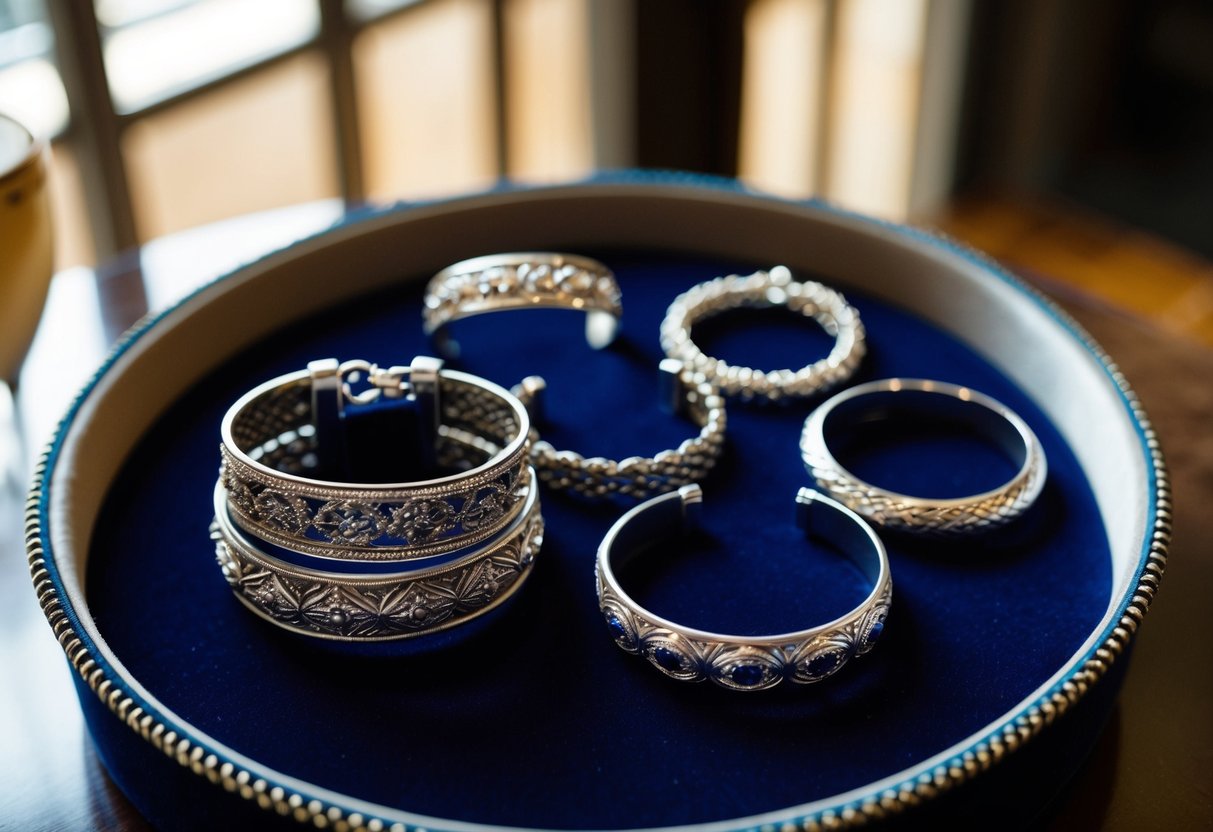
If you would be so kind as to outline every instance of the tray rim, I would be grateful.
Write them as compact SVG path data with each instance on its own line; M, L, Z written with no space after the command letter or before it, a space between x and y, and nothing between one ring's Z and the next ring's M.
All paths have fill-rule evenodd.
M1088 639L1089 649L1072 657L1042 685L980 731L937 754L884 779L839 794L753 816L677 827L705 830L729 830L790 823L804 829L849 827L892 815L936 797L982 773L1041 732L1080 700L1126 651L1155 594L1165 566L1171 531L1171 489L1166 467L1156 435L1135 393L1112 359L1076 321L1050 299L982 253L944 235L855 213L818 199L792 200L753 191L735 180L674 172L622 171L572 183L533 187L504 184L485 192L451 198L347 211L336 224L227 272L202 285L162 311L144 316L117 341L106 358L73 400L35 466L25 514L25 537L31 577L40 605L71 666L109 710L154 747L195 773L261 807L304 823L341 823L349 827L407 829L487 830L502 827L429 817L339 794L269 769L203 734L145 692L138 680L123 678L83 626L57 564L50 538L48 485L65 438L82 405L121 357L147 332L192 303L207 290L266 261L297 256L300 245L325 238L329 234L407 214L411 209L428 206L452 206L500 195L558 193L607 185L647 186L666 192L687 189L701 197L715 193L817 210L958 256L1024 295L1083 347L1111 382L1134 427L1144 457L1148 502L1141 549L1127 590Z

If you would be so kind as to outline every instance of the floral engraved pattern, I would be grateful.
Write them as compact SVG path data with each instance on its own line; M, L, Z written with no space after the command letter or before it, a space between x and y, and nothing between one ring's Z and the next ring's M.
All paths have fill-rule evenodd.
M429 493L392 499L384 494L346 497L335 493L293 492L289 486L267 484L260 476L225 457L219 476L234 520L244 529L269 542L308 554L339 557L356 555L374 560L404 559L457 549L486 539L503 527L530 492L531 478L527 473L525 452L516 462L502 468L486 481L474 478L463 491ZM416 549L416 554L403 554L405 549ZM345 549L349 555L330 554Z
M303 533L312 522L307 502L300 497L266 489L254 497L254 515L265 525L288 534L295 535Z
M386 533L394 537L405 539L411 544L430 541L440 537L455 528L457 517L455 509L446 501L440 499L413 500L393 510L385 528Z
M446 626L474 616L504 598L527 574L542 540L543 522L537 506L511 534L510 538L469 562L451 567L448 571L379 582L306 577L269 568L229 540L216 524L212 529L217 558L226 579L236 593L271 620L287 628L316 635L356 640L373 640L405 637Z
M459 520L464 528L472 531L494 523L505 514L505 504L500 493L495 490L491 490L478 498L475 493L469 494L465 500Z
M276 618L286 623L305 628L321 628L332 625L331 621L335 591L333 587L322 582L296 581L274 574L266 583L272 585L273 597L268 611Z
M221 480L226 491L229 503L244 515L254 516L256 509L254 493L249 482L236 476L229 467L225 466L221 472Z
M313 522L314 528L334 543L351 546L367 546L376 538L380 536L383 519L376 504L350 501L330 501L322 506L317 512Z
M386 591L360 592L349 587L341 589L341 596L347 610L348 625L341 633L348 636L372 636L384 633L416 631L433 625L450 617L453 605L441 595L429 591L420 583L400 585Z
M509 585L518 574L514 551L499 553L505 563L495 563L493 558L483 561L474 568L465 572L461 578L452 588L453 600L461 609L476 609L484 606L492 600L504 587Z

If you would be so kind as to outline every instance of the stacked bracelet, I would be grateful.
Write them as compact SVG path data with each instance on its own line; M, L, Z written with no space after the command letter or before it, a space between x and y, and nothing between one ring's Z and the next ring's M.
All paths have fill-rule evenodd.
M518 589L529 574L542 542L544 525L536 489L527 488L520 512L500 535L453 560L427 568L391 573L339 573L295 565L263 550L232 521L222 486L216 488L215 517L210 530L222 573L239 600L258 615L287 630L311 636L348 641L378 641L405 638L446 629L478 617L503 602Z
M526 575L542 534L533 470L528 466L530 419L521 402L505 390L477 376L444 369L436 359L418 358L408 367L380 368L365 362L312 361L308 369L271 380L244 395L229 410L222 423L221 463L213 531L220 563L232 587L245 602L276 623L307 634L358 640L396 638L449 626L502 599L504 589ZM386 398L411 398L417 411L418 455L436 468L456 472L425 480L384 484L326 480L315 477L322 455L331 458L340 453L341 422L349 410ZM425 590L435 597L406 625L394 618L372 625L355 614L373 599L390 607ZM375 563L381 566L355 573L325 571L324 560ZM304 601L332 608L332 617L290 610ZM483 587L471 601L462 594L483 577ZM399 572L384 576L381 564L396 564ZM434 600L449 595L453 606Z

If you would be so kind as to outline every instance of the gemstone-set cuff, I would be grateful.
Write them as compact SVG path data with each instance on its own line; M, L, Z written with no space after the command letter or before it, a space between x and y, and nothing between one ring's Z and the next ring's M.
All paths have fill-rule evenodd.
M808 535L820 535L856 564L872 586L870 592L854 609L831 621L795 632L757 636L740 636L709 632L677 624L644 608L622 587L615 570L615 564L642 551L655 540L691 526L703 500L699 486L690 485L632 508L613 525L598 549L595 574L600 609L613 640L624 651L644 657L661 672L677 680L697 682L708 680L728 689L753 691L772 687L785 679L798 684L815 683L835 674L847 661L872 649L882 633L892 597L892 584L886 552L879 538L859 516L836 501L804 488L797 495L797 521Z

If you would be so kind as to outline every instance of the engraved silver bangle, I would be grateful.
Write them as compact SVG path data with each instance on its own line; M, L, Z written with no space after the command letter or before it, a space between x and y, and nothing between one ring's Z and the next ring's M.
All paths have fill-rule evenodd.
M768 271L759 271L747 276L729 275L698 284L676 298L670 306L660 328L660 344L667 356L680 360L718 385L725 396L748 401L774 402L809 396L829 389L851 377L865 354L865 333L857 310L846 302L842 294L819 283L793 281L787 267L777 266ZM795 370L787 369L768 371L728 364L703 352L692 339L692 328L697 323L729 309L784 306L791 311L813 319L836 341L826 357Z
M323 558L374 561L422 558L475 544L499 532L518 516L528 482L529 414L517 398L499 386L475 376L442 368L438 360L419 356L409 367L379 368L361 360L338 364L334 359L310 363L309 369L275 378L248 392L229 409L222 423L221 477L234 523L257 538L292 551ZM418 432L416 448L434 467L458 473L416 482L358 483L316 479L308 475L314 469L326 435L332 436L345 409L366 404L380 397L408 397L416 400ZM350 382L367 385L355 393Z
M809 536L818 536L832 543L858 566L873 588L855 608L832 621L803 630L767 636L740 636L715 633L679 625L640 606L619 584L613 565L647 548L655 540L693 525L703 497L699 486L691 485L641 504L623 515L608 532L598 549L596 575L599 605L612 638L624 651L646 657L655 668L674 679L697 682L708 679L725 688L737 690L760 690L772 687L784 679L803 684L814 683L833 675L853 657L870 651L882 633L892 597L892 583L885 548L871 527L855 513L832 499L802 487L797 496L797 522Z
M889 529L940 536L959 536L998 528L1015 519L1030 507L1040 494L1047 476L1046 457L1035 433L1014 411L990 397L969 388L943 382L917 379L889 379L857 385L834 396L812 412L804 424L800 447L805 466L820 488L876 525ZM840 465L827 443L834 430L854 424L899 418L903 417L957 423L996 444L1019 468L1013 477L997 487L981 493L953 498L925 498L898 493L867 483Z
M659 365L662 408L668 412L684 417L700 428L699 434L684 441L675 449L664 450L651 457L633 456L619 461L600 457L587 458L575 452L557 450L533 429L530 459L540 481L549 488L571 492L590 500L617 498L642 500L703 479L714 467L723 449L727 420L724 400L712 384L685 371L681 362L666 358ZM541 420L546 383L540 376L530 376L512 389L531 413L533 422Z
M522 511L500 535L482 546L432 568L385 574L350 574L307 569L279 559L261 550L230 518L225 492L219 483L215 493L215 519L210 527L218 562L228 584L242 603L261 617L282 628L308 636L345 641L381 641L407 638L456 626L488 612L517 591L529 575L542 543L544 527L536 488L528 489Z
M432 278L426 288L423 313L424 332L433 338L437 350L447 358L458 357L460 347L450 337L446 328L451 322L475 315L512 309L545 308L581 310L587 313L586 338L591 348L600 349L610 344L617 334L621 312L621 293L612 271L599 261L577 255L547 252L521 252L489 255L462 261L445 268Z

